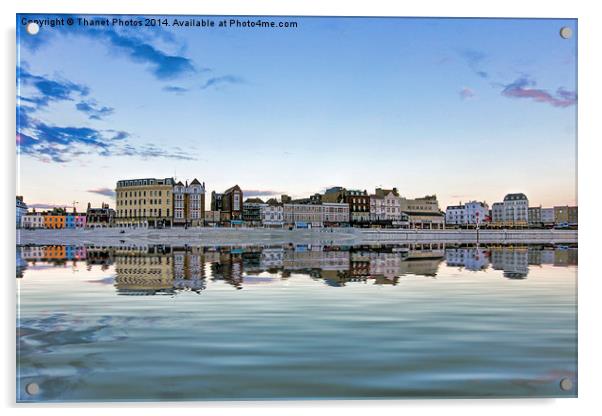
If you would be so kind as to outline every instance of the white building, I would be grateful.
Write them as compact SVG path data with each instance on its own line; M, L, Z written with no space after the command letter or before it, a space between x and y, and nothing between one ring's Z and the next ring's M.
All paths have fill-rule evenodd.
M370 195L370 220L375 221L390 220L397 221L401 221L401 198L400 198L396 188L388 190L377 188L375 194Z
M263 204L260 209L261 221L264 226L271 227L282 227L284 223L284 207L280 204Z
M21 219L21 227L28 229L35 229L44 228L44 221L43 216L39 213L29 213L22 216Z
M466 209L464 205L456 205L454 206L448 206L446 209L445 221L447 225L462 225L466 224Z
M446 224L453 225L474 225L481 224L486 221L489 214L489 208L486 203L477 201L472 201L461 205L447 207L445 216Z

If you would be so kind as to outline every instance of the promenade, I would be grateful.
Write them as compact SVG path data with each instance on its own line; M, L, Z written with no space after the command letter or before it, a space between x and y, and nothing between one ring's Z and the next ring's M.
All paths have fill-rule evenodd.
M57 244L110 246L150 244L183 245L231 245L326 244L354 245L386 243L409 243L432 242L461 243L469 244L480 243L519 244L539 243L544 244L578 243L578 230L479 230L439 230L435 231L425 230L337 228L307 229L220 228L202 227L204 228L138 229L127 229L122 233L120 228L74 229L59 229L17 230L17 244L25 245L32 244L46 245Z

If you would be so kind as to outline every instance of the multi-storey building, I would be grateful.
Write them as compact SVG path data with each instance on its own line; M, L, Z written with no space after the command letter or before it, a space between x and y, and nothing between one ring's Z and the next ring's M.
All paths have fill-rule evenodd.
M49 229L65 229L65 214L57 212L48 212L43 214L44 222L44 228Z
M569 220L569 213L568 206L555 206L554 209L554 223L557 224L568 224Z
M554 208L542 208L541 211L541 221L544 226L550 226L554 225L555 220L554 215Z
M34 211L23 216L22 215L22 220L21 227L28 229L39 229L44 228L44 218L42 214Z
M322 218L322 209L321 205L315 204L284 203L283 207L284 221L285 224L299 228L323 227Z
M452 206L447 206L446 211L445 221L447 225L466 225L466 210L464 205L456 205Z
M75 218L75 227L78 228L86 228L87 222L87 218L86 214L82 213L76 213Z
M292 203L283 205L284 221L285 224L299 228L311 228L327 226L339 226L348 224L349 220L349 205L345 203L300 204Z
M347 190L342 201L349 205L350 217L350 222L358 224L370 222L370 197L366 190L362 191L358 190Z
M504 197L504 219L507 224L518 225L528 225L528 200L524 193L516 193L514 194L509 194Z
M578 224L578 207L576 206L569 206L568 209L568 221L569 225L573 226L577 226Z
M503 224L504 220L504 206L503 202L496 202L492 204L492 223L496 225L500 225Z
M222 193L212 192L211 207L211 211L220 211L221 222L228 222L235 221L235 223L242 223L243 199L243 192L239 186L235 185Z
M22 219L27 213L28 208L24 201L23 200L23 196L16 196L16 228L20 228L22 224Z
M243 202L243 207L242 218L245 224L249 226L260 226L262 223L262 209L268 205L259 198L249 198Z
M106 203L102 203L100 208L93 208L89 202L86 213L86 228L101 228L110 227L114 225L115 221L116 211L108 206L110 205Z
M284 223L284 211L282 203L278 203L278 201L272 198L273 199L268 200L266 204L261 207L260 216L261 214L261 222L264 227L282 227Z
M338 186L333 186L335 187L328 188L321 197L321 202L334 203L338 203L343 202L347 191L344 187Z
M399 194L396 187L390 190L377 188L374 195L370 195L370 221L397 221L401 220L401 211Z
M467 202L469 203L453 206L448 206L445 215L445 223L448 225L479 225L485 223L489 218L489 207L485 202L473 201Z
M349 205L346 203L321 203L322 213L322 221L324 226L341 226L349 224L350 212Z
M542 210L541 206L539 207L529 207L528 210L528 223L530 227L538 227L542 225L542 220L541 216Z
M205 184L200 182L195 178L189 185L187 181L183 183L180 181L173 186L173 225L196 226L204 225L205 203Z
M438 201L436 195L428 195L421 198L410 199L404 198L400 198L400 210L408 216L409 220L409 227L413 229L445 229L445 215L439 208Z
M494 203L492 206L493 210L492 221L494 225L511 226L528 226L528 215L529 201L525 194L521 193L513 193L505 195L503 203Z
M223 194L221 193L217 193L216 191L212 191L211 198L211 203L210 207L211 211L214 211L221 212L223 208Z
M173 189L175 182L173 178L156 179L154 178L146 178L144 179L138 179L118 180L116 188L116 225L121 226L166 227L173 225ZM88 225L90 225L90 217L88 214Z

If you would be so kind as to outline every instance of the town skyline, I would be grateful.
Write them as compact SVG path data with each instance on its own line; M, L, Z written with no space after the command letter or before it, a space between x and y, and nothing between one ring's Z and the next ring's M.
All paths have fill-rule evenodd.
M511 192L526 193L535 206L576 205L576 20L567 19L401 19L329 18L294 18L299 28L266 31L173 29L150 31L122 28L43 27L38 35L30 37L18 23L18 54L17 143L19 155L17 194L23 195L30 206L69 206L74 201L95 206L115 200L110 196L119 178L169 177L199 179L218 193L237 183L249 195L267 198L285 193L295 197L307 196L333 186L372 191L375 187L396 188L408 199L436 193L442 208L471 200L494 202ZM560 26L572 27L575 36L568 40L557 35ZM485 29L489 36L474 36Z

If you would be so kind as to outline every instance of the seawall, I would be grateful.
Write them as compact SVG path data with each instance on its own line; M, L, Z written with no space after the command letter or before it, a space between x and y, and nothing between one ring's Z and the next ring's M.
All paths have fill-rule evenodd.
M111 246L149 244L182 245L186 244L204 246L208 245L301 244L335 244L350 245L388 243L440 242L455 243L491 243L510 244L549 243L553 244L578 243L578 230L479 230L441 230L437 231L419 230L405 230L337 228L302 230L247 228L234 228L144 229L129 229L121 233L119 228L106 228L104 229L17 230L17 244L25 245L32 244L46 245L57 244Z

